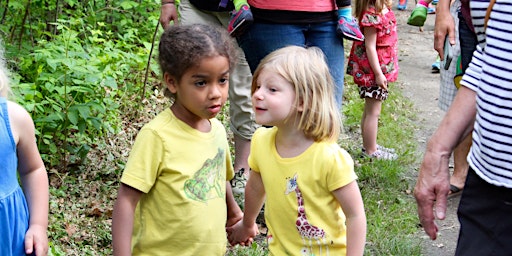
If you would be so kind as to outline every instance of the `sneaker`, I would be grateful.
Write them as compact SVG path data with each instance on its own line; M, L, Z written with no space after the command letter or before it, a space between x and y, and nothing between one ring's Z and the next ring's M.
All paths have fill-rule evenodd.
M384 151L380 150L377 150L371 154L366 154L368 153L363 152L363 154L365 157L377 159L382 160L396 160L398 157L398 155L394 153Z
M391 148L389 148L382 146L378 144L377 145L377 150L386 151L384 152L394 153L396 152L395 149ZM366 153L366 149L363 147L361 148L363 153Z
M436 9L433 5L429 5L429 7L427 9L427 13L430 14L434 14L436 13Z
M407 6L407 0L399 0L397 5L397 9L400 10L405 10Z
M419 27L423 26L427 18L427 8L423 6L417 6L412 12L409 18L408 19L407 24L414 26L418 26Z
M234 11L231 14L231 16L228 27L228 31L231 36L236 37L242 35L249 25L251 25L254 21L252 13L248 5L243 5L238 12Z
M432 65L432 73L439 73L440 71L440 59L441 58L437 57L435 62Z
M364 36L359 28L357 20L354 17L350 22L343 18L338 19L337 29L336 30L338 35L342 37L350 40L359 41L364 41Z
M244 206L244 201L245 189L248 177L248 171L246 175L244 167L243 169L242 167L241 169L235 172L235 174L234 178L230 181L232 189L232 192L236 202L237 202L239 206L243 208Z

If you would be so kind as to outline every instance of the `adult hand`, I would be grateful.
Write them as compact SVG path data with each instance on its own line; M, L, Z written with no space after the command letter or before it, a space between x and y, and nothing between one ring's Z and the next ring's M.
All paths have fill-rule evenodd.
M434 48L439 54L441 60L444 60L444 42L447 35L451 45L455 45L455 23L453 18L450 12L450 0L439 0L436 10L436 14L434 34Z
M159 21L161 25L164 29L168 27L171 21L173 21L173 24L178 24L178 15L175 4L172 4L168 3L170 4L165 4L161 6L161 12L160 16Z
M417 203L419 219L423 228L432 240L436 240L438 228L435 222L436 217L441 220L445 219L447 204L447 197L450 189L449 182L449 173L448 166L449 158L444 154L440 154L432 151L428 146L420 169L419 176L414 190L414 194Z

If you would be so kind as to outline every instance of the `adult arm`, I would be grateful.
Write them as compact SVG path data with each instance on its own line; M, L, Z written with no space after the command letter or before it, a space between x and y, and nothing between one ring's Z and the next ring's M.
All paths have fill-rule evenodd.
M115 256L127 255L131 255L131 239L133 230L134 216L136 206L143 192L122 183L119 188L117 200L114 205L113 213L112 226L113 251Z
M48 178L44 164L41 158L37 147L35 135L35 128L32 119L26 110L16 103L8 102L9 117L13 126L13 131L17 146L18 164L18 170L23 189L27 202L30 216L29 227L25 236L25 250L27 254L35 253L37 255L47 255L48 251L48 241L47 234L49 203L49 193Z
M434 48L439 54L441 60L444 60L444 42L447 35L451 45L455 45L455 23L453 18L450 12L450 4L451 0L439 0L436 9L436 14L434 34Z
M356 181L352 181L352 182L342 187L337 189L332 192L340 204L343 211L346 217L346 226L347 246L346 255L348 256L363 255L366 238L366 217L362 197Z
M435 222L435 218L444 219L446 211L447 198L450 188L449 184L450 176L448 166L450 156L453 150L459 143L463 139L472 131L476 113L476 93L463 85L459 90L453 102L433 136L429 139L414 191L414 195L417 202L419 219L425 231L433 241L436 239L438 228Z
M169 26L171 21L173 21L173 24L178 24L178 15L176 7L174 0L162 0L161 11L159 21L161 25L164 29L168 27Z
M369 63L374 75L377 86L387 90L387 80L381 69L379 60L377 52L377 32L376 28L372 27L363 27L363 31L365 38L365 48Z

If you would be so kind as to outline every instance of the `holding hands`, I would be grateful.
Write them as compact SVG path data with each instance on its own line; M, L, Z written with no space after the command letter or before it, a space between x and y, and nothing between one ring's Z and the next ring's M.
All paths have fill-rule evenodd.
M228 236L228 240L230 244L230 245L234 245L239 244L243 246L247 246L251 245L255 236L259 233L257 225L253 222L252 224L246 225L244 223L242 219L241 221L239 221L235 224L226 228L226 231Z

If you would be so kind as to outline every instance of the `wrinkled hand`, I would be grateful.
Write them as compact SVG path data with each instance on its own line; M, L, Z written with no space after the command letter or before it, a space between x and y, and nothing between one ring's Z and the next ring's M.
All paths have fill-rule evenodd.
M434 48L438 53L441 59L444 60L444 42L447 35L451 45L455 45L455 24L454 19L449 12L449 7L446 13L446 10L441 13L437 12L436 17L434 35Z
M172 20L174 24L178 24L178 14L176 8L174 4L166 4L161 6L161 12L160 16L159 21L161 25L164 29L168 27Z
M247 227L243 225L243 221L238 221L235 225L226 228L226 231L228 235L228 240L231 246L238 244L239 244L243 246L247 246L251 245L255 236L259 233L258 230L256 223L254 223L251 227Z
M35 252L35 255L39 256L48 254L48 240L46 231L46 228L39 225L31 225L27 231L25 235L25 250L26 254L31 254Z
M427 150L420 168L420 172L414 191L414 196L417 202L419 219L425 231L433 241L437 236L438 228L435 222L436 217L441 220L445 219L445 215L447 206L447 198L449 191L449 179L448 160L443 158L438 154L436 154Z

